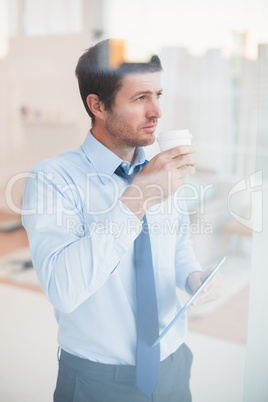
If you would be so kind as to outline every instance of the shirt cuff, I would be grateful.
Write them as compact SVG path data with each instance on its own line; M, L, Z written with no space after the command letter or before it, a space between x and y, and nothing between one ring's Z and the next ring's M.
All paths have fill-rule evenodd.
M143 222L138 219L136 215L123 203L119 200L118 204L114 210L113 215L113 221L119 223L120 228L118 236L119 240L127 247L132 244L141 232L142 230L142 226Z

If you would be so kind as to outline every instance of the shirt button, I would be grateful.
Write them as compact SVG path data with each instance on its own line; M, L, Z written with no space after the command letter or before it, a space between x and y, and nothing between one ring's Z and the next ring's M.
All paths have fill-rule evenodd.
M126 164L128 163L124 162L122 163L122 167L126 167L128 165Z
M133 229L130 233L131 236L134 237L136 236L136 233Z

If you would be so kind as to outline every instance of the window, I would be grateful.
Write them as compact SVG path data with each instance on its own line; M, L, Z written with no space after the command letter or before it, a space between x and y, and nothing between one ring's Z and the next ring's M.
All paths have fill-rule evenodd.
M267 248L267 226L260 234L262 222L267 222L267 214L259 201L263 193L263 205L267 205L268 191L257 181L261 175L267 181L268 142L267 135L268 126L267 115L268 27L267 22L268 2L264 0L187 0L137 0L133 3L122 0L106 0L106 31L108 37L122 38L149 48L159 54L164 67L162 109L163 114L158 125L158 131L177 129L189 129L193 136L193 142L196 147L197 173L188 180L189 197L199 194L199 202L188 204L191 215L191 231L195 252L204 269L218 261L221 256L227 254L226 264L222 271L225 277L225 297L217 303L203 306L189 314L189 336L187 341L195 356L191 381L193 400L209 402L243 401L243 394L248 402L254 399L261 401L267 397L267 349L265 340L267 336L267 308L265 288L267 276L263 254ZM254 297L251 296L250 349L246 345L249 293L249 284L254 291ZM244 381L245 360L249 351L246 391L244 395ZM251 217L256 206L258 211L252 223ZM255 240L252 253L252 232ZM250 282L250 273L254 280ZM258 315L260 305L262 309Z
M26 36L57 35L58 34L72 34L81 32L83 28L83 0L10 0L9 5L9 25L10 35L14 36L20 33ZM21 28L21 32L19 32L20 26Z

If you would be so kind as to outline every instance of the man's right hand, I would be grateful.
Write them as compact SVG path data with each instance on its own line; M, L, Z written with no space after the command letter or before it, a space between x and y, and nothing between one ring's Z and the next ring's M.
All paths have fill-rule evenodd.
M155 205L163 202L172 196L178 188L185 184L187 176L195 173L195 160L192 155L195 151L194 147L187 145L183 145L171 149L158 154L137 174L133 182L126 190L120 199L140 220L142 218L148 209Z

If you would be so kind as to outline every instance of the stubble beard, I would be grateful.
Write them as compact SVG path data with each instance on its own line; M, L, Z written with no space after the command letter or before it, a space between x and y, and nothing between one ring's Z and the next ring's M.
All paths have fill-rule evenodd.
M127 122L118 115L114 113L110 113L109 117L106 121L105 128L110 135L112 136L114 141L118 146L128 148L128 149L135 148L138 146L146 146L151 145L155 140L154 132L149 136L143 137L139 136L139 131L149 123L147 122L143 123L135 129L134 129L127 124ZM150 122L158 123L156 117L153 121L153 118Z

